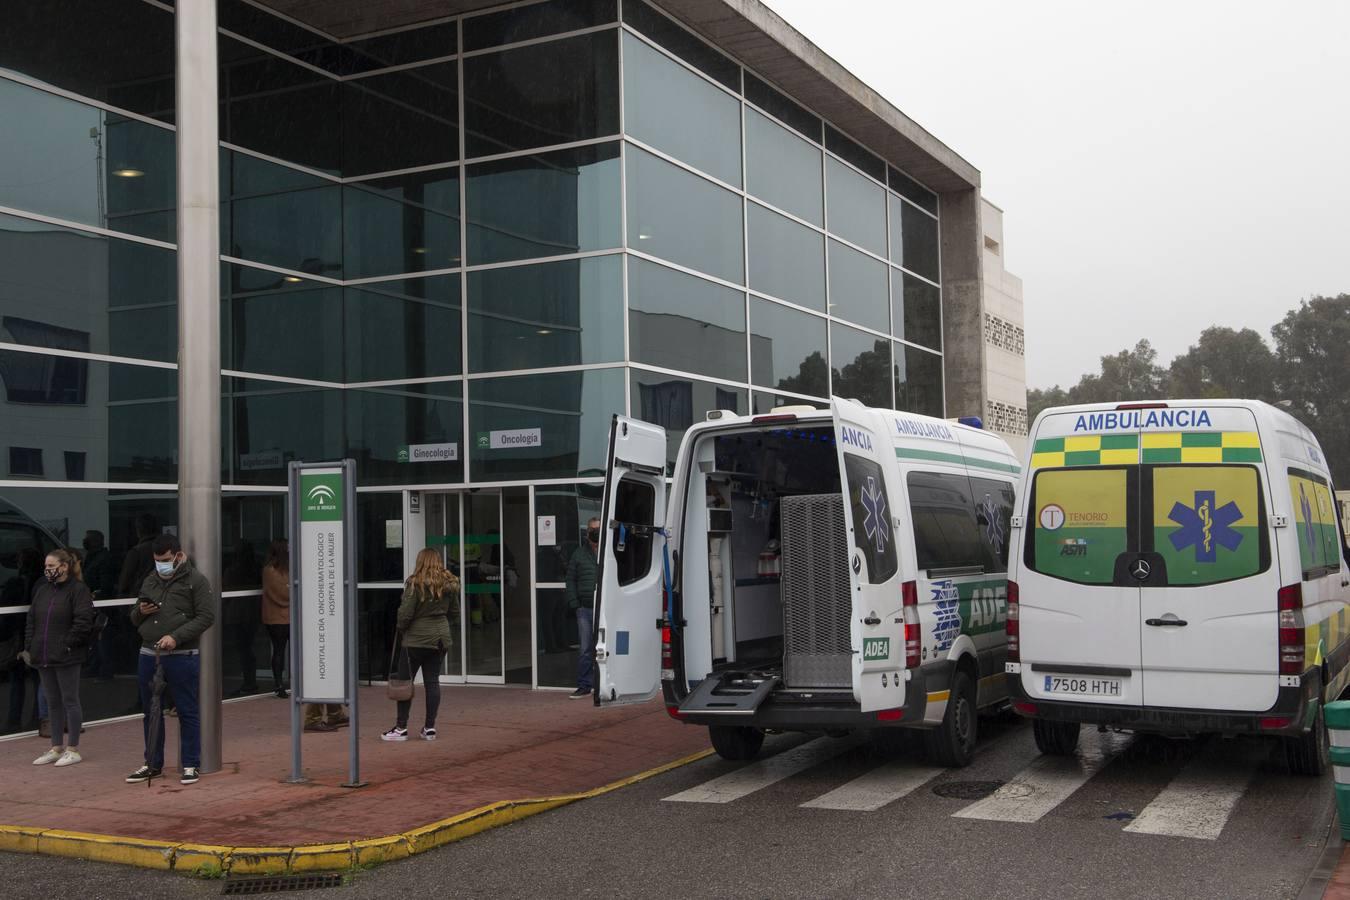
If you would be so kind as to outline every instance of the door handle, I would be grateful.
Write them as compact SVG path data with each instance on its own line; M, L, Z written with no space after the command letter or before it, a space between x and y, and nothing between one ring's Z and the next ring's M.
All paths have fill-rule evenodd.
M1189 623L1185 620L1173 617L1171 618L1150 618L1145 621L1146 625L1158 627L1184 627Z
M881 619L874 615L870 615L862 620L864 624L870 626L875 626L881 624Z

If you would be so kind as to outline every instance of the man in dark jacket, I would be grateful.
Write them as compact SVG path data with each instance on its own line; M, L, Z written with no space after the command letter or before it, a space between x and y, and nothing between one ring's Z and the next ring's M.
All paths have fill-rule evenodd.
M136 517L135 528L137 542L125 555L117 581L116 596L122 598L134 596L146 577L154 571L152 543L159 531L157 520L151 513L144 513Z
M156 536L151 546L155 570L141 584L138 604L130 616L142 639L138 670L141 700L144 711L145 764L126 778L127 783L140 783L161 774L164 760L164 731L162 717L153 747L150 738L151 687L158 653L167 686L177 708L180 727L181 784L194 784L199 778L200 754L200 722L198 696L200 666L198 639L214 621L216 599L207 579L187 560L177 536L168 533Z
M598 549L600 520L592 517L587 524L586 540L575 549L568 563L565 580L566 588L565 596L569 607L576 610L579 644L577 689L569 697L582 698L591 695L593 688L594 633L593 624L593 612L598 566Z

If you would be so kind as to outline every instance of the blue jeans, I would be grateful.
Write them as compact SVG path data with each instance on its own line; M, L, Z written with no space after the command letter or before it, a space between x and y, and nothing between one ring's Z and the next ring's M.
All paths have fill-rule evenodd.
M579 607L576 611L579 647L577 660L578 664L577 686L579 690L590 691L594 688L592 677L594 667L593 662L595 649L593 631L593 608Z
M200 724L198 699L200 660L199 655L167 654L160 657L166 683L166 696L162 697L158 736L153 747L150 742L151 685L155 669L155 657L139 653L138 672L139 690L143 711L143 730L145 745L145 763L152 768L162 769L164 761L164 722L163 709L170 695L178 712L180 736L179 762L182 768L195 768L200 766Z

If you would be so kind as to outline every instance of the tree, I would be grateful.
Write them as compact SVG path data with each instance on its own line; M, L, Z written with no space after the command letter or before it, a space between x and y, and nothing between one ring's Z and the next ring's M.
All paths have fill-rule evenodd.
M1248 327L1238 331L1222 326L1213 326L1202 331L1198 342L1190 347L1188 352L1173 360L1168 375L1168 396L1175 398L1246 398L1272 401L1276 399L1276 358L1260 334Z
M1066 405L1069 403L1068 393L1057 385L1047 389L1027 389L1027 420L1029 426L1040 412L1047 408Z
M1272 329L1277 362L1276 379L1281 403L1313 430L1329 462L1334 481L1340 486L1350 485L1350 396L1347 392L1347 374L1350 370L1350 293L1333 297L1316 297L1303 302Z
M1147 339L1140 339L1133 349L1126 349L1117 354L1101 357L1101 372L1096 375L1084 375L1068 393L1070 403L1098 403L1156 399L1163 397L1167 373L1155 363L1157 354Z

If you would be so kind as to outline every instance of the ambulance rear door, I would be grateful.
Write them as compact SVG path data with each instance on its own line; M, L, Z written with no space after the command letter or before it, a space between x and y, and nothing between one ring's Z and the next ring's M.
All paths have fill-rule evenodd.
M852 649L852 689L864 712L901 707L905 701L902 677L905 660L904 629L893 499L904 495L890 480L896 467L891 439L878 413L836 396L831 403L844 491L844 518L849 540L850 638Z
M665 430L658 426L616 415L611 428L608 469L601 510L601 535L595 604L595 696L597 705L643 702L654 696L660 688L660 620L663 615L663 566L666 499L665 473L667 446Z

